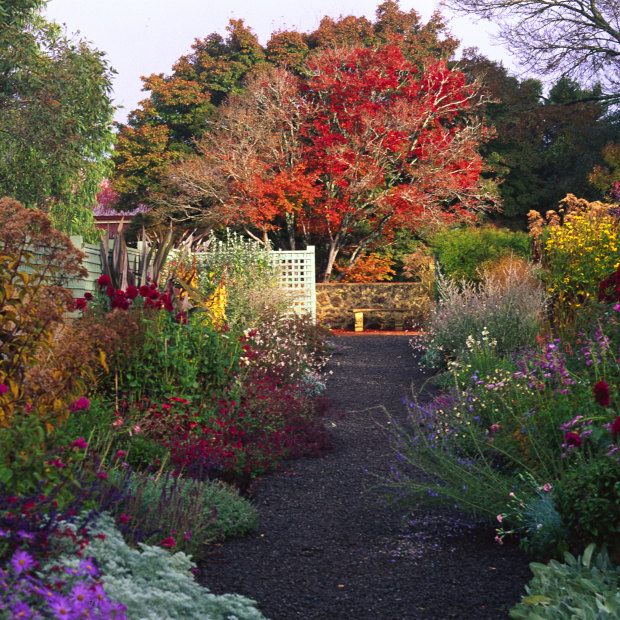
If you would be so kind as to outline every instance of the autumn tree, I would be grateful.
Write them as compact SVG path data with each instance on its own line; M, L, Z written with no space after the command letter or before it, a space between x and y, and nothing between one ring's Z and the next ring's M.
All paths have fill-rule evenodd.
M194 42L191 52L176 62L170 75L157 74L143 78L144 88L149 94L130 115L127 124L120 127L114 158L116 169L112 180L115 188L122 194L121 206L148 201L150 193L159 191L163 170L168 163L193 151L195 143L213 128L212 119L215 112L228 98L241 94L252 72L268 66L285 68L298 75L306 59L324 49L357 46L372 47L385 44L393 35L399 35L402 51L409 60L418 63L429 57L448 59L454 52L459 42L449 36L440 15L435 13L426 25L416 11L401 11L396 0L388 0L379 5L374 22L362 17L324 18L316 31L309 33L290 31L276 31L264 47L242 20L231 20L225 38L215 33Z
M458 12L474 14L501 25L500 37L509 49L518 56L523 66L557 78L567 76L577 80L587 80L604 83L608 86L608 96L603 98L618 101L620 81L620 13L617 0L495 0L444 0L444 4Z
M492 192L479 181L483 164L477 150L487 131L474 114L481 101L476 89L466 83L463 74L449 70L443 61L430 61L423 71L407 60L396 43L376 48L329 49L311 57L304 68L305 80L281 69L251 80L246 95L233 100L221 110L217 129L199 143L200 154L170 167L169 178L177 191L172 208L203 210L203 218L250 225L264 235L287 226L289 238L293 224L298 237L319 247L324 281L329 280L337 255L346 247L351 249L350 266L354 264L374 242L398 227L414 229L423 222L451 220L488 207L492 202Z
M283 231L290 247L295 248L295 215L304 203L317 197L321 192L315 187L316 175L309 171L304 160L305 152L301 137L301 132L308 110L301 96L300 79L285 69L270 67L248 78L243 95L230 98L221 106L212 122L214 128L196 143L197 152L170 165L163 189L157 196L159 211L168 219L196 224L215 224L240 226L250 235L267 244L270 233L277 236Z
M45 21L37 10L47 3L31 0L20 0L0 6L0 196L9 196L30 207L37 207L47 212L55 226L67 233L95 235L92 210L99 184L109 168L109 153L113 142L112 121L113 108L110 101L111 71L102 53L90 47L85 41L69 39L63 35L59 26Z
M448 220L488 207L492 199L491 192L479 182L483 165L477 149L486 136L486 128L475 117L475 110L481 103L477 90L466 82L463 74L449 70L443 61L431 62L421 71L406 59L399 45L390 44L377 49L327 50L308 62L309 77L303 87L309 104L309 117L303 129L309 169L317 174L322 193L321 200L309 204L299 218L304 237L323 247L323 279L328 282L338 253L347 246L352 246L350 265L354 263L374 241L399 227L414 229L423 222Z

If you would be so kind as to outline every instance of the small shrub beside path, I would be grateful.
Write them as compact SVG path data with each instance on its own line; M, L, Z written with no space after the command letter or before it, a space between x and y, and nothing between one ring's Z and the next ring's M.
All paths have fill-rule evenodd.
M425 379L413 358L408 336L376 335L334 337L338 351L329 363L333 373L328 382L328 395L334 406L328 422L335 449L322 458L285 462L278 471L255 482L252 488L260 519L256 535L223 543L201 564L198 581L215 593L236 592L256 600L261 611L272 620L468 619L507 618L509 609L517 603L530 576L528 557L514 546L497 546L492 527L467 522L458 515L422 510L407 518L404 506L386 505L380 492L372 488L389 474L395 458L383 428L387 420L382 405L396 417L404 411L402 399L410 396L412 382L418 390Z

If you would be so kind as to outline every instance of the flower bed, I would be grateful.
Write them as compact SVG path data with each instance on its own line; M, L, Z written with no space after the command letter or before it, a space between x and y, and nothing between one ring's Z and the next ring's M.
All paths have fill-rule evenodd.
M578 284L564 277L566 264L557 260L559 240L569 238L576 247L590 241L604 219L605 243L614 238L619 224L596 203L592 217L581 200L576 211L567 215L563 226L556 217L550 231L536 230L534 236L544 238L542 279L553 299L545 308L535 281L512 267L501 277L492 264L480 277L480 284L445 282L439 287L441 298L431 320L432 329L428 340L411 343L426 350L424 362L442 372L436 380L443 393L428 404L409 403L408 423L394 425L394 446L402 467L387 487L410 500L451 506L495 523L499 545L509 538L516 539L523 548L538 559L562 558L565 551L577 555L597 548L603 558L620 563L620 392L620 311L615 284L620 278L619 264L611 262L615 275L584 269L573 272ZM425 471L425 482L411 475L412 471ZM586 261L583 250L573 261ZM600 250L595 245L588 250L595 256ZM524 618L522 605L516 615ZM599 291L598 303L592 291Z
M190 557L201 559L210 543L246 534L256 527L256 509L240 495L257 475L276 467L283 458L319 455L331 446L320 418L328 404L321 398L326 351L322 335L310 321L261 309L259 290L249 308L243 294L226 294L222 278L216 286L206 278L204 303L191 306L179 281L115 288L107 274L98 279L98 293L73 301L61 285L58 257L65 256L62 273L78 267L80 258L66 237L51 229L44 216L7 200L0 204L0 259L4 267L0 276L0 326L4 336L0 361L0 449L0 556L6 564L0 607L15 617L33 617L36 613L75 618L87 608L97 617L123 617L144 604L141 592L149 592L149 617L193 617L198 613L215 618L261 618L252 602L237 596L214 596L192 583ZM122 579L118 557L125 556L131 571L158 561L169 577L163 585L152 582L152 569L143 571L142 585ZM54 243L47 265L39 256L35 265L26 249L34 236L39 244ZM278 292L264 280L257 283L270 299ZM237 317L234 325L227 325L226 314ZM229 305L244 302L243 312ZM228 293L237 281L228 281Z

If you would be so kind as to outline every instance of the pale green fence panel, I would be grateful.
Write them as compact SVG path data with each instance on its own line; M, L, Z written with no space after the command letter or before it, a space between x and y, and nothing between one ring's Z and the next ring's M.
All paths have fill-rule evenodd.
M308 246L306 250L292 251L275 251L270 253L270 258L280 271L281 285L284 290L291 294L293 310L298 315L310 315L313 321L316 321L315 262L315 246Z
M308 246L306 250L290 251L276 251L270 252L270 258L279 271L281 285L284 291L291 295L292 311L299 315L310 315L315 322L316 318L315 265L315 246ZM100 247L95 245L84 243L83 238L79 236L72 236L71 240L74 246L86 255L82 264L88 271L88 275L83 279L70 278L64 285L71 290L75 298L83 297L86 292L94 293L97 288L96 281L102 273ZM128 248L130 269L138 276L141 252L137 249Z

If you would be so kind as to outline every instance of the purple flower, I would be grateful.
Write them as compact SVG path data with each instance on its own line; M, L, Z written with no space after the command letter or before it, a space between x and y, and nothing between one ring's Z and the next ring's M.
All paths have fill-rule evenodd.
M55 615L54 617L59 619L68 618L72 617L72 606L70 601L65 597L54 593L48 602L48 604L51 610Z
M97 568L91 558L86 559L80 562L79 567L83 573L87 574L91 576L98 576L99 572Z
M34 567L36 564L35 560L26 552L22 551L18 551L13 554L11 559L11 563L17 575L21 574L22 572L27 571Z
M74 585L69 596L72 601L79 604L87 604L91 601L93 597L93 593L90 586L84 582L78 582L74 584Z
M35 618L39 617L34 610L29 607L25 602L21 601L16 601L10 608L12 614L11 618L15 618L26 619Z

